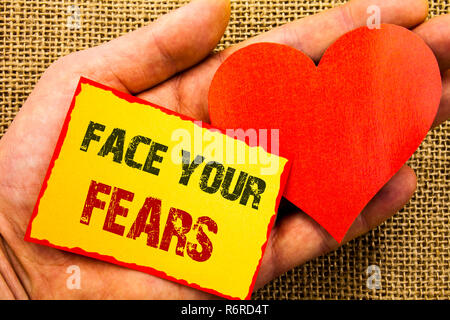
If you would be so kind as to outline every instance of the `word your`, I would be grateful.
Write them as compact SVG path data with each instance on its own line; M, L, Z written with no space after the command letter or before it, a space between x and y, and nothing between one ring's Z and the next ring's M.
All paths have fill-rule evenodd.
M168 251L173 237L177 239L175 251L176 254L183 257L185 252L193 261L202 262L208 260L211 256L213 249L212 243L205 231L205 229L214 234L217 234L218 230L217 224L211 218L204 216L198 218L194 225L191 214L176 208L170 208L168 216L164 226L164 230L160 241L160 230L161 200L151 197L147 197L136 218L126 234L127 238L135 240L144 233L147 235L147 246L161 250ZM103 226L103 230L121 236L125 236L125 226L119 224L115 221L117 216L127 217L129 210L121 205L121 201L125 201L132 202L134 198L134 193L120 188L114 187L101 183L92 180L89 189L80 220L82 224L89 225L94 207L104 211L107 202L101 200L97 197L99 192L108 195L112 193ZM196 234L196 239L198 243L194 243L187 241L187 234L192 231Z
M264 191L266 187L265 181L259 178L253 176L249 176L247 172L241 171L237 179L234 189L232 193L229 192L230 186L236 171L235 169L230 167L225 171L225 167L220 163L212 161L207 163L204 168L200 178L200 189L208 193L213 194L217 192L220 187L222 197L233 202L241 197L239 203L245 206L248 201L250 196L253 196L252 208L257 210L261 199L261 195ZM190 163L190 152L182 150L182 174L179 183L183 185L187 186L194 171L199 165L203 163L205 159L203 156L197 155L194 160ZM207 183L208 182L214 169L215 173L212 184Z

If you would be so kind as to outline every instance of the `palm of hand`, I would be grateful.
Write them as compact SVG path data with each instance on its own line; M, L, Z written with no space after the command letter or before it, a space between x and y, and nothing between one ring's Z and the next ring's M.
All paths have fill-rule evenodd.
M53 298L144 298L148 299L209 298L208 294L149 275L100 261L25 242L23 237L65 116L80 76L84 76L200 120L208 121L207 102L208 86L216 69L224 58L241 45L226 50L183 72L201 60L212 50L223 34L229 15L229 5L227 1L198 0L150 25L104 45L74 54L59 60L46 71L6 134L0 142L0 233L3 239L0 252L0 260L8 256L12 264L1 269L0 283L6 283L10 297ZM336 243L318 224L288 204L281 206L277 223L272 232L256 285L258 287L291 268L337 247ZM342 34L365 23L365 8L369 5L363 0L355 0L346 6L289 24L248 41L275 41L297 47L317 60L328 46ZM392 215L407 202L415 189L415 174L405 165L367 206L348 233L346 240L356 237L374 227ZM423 24L415 30L426 40L435 51L443 71L450 67L450 55L446 54L445 46L449 47L450 17L444 16ZM389 14L383 17L383 22L400 24L409 27L421 23L426 14L423 0L395 1L379 1L381 8L390 8ZM82 290L68 290L66 286L66 268L71 265L78 265L82 273ZM444 95L436 124L449 116L449 98ZM444 76L444 90L449 90L448 76Z

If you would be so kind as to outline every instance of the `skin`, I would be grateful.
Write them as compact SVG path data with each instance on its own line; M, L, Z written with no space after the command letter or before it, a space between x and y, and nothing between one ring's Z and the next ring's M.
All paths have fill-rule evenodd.
M444 15L423 23L428 11L426 0L355 0L345 5L277 28L214 55L209 54L222 36L230 16L230 3L226 0L196 0L149 25L108 43L61 58L48 68L23 106L0 143L0 299L35 299L206 299L214 296L146 274L107 263L23 241L25 231L68 108L79 78L82 75L122 91L133 94L165 107L204 121L208 121L207 92L213 74L223 60L235 50L252 42L267 41L283 43L298 48L317 61L328 46L343 34L366 23L366 8L373 4L380 5L382 22L397 24L410 28L424 39L434 51L442 70L444 90L435 126L448 119L450 114L450 57L450 15ZM257 289L279 275L313 258L335 249L339 246L318 224L287 202L282 202L276 224L271 234L256 285ZM346 237L344 243L372 229L390 217L408 202L416 187L416 176L409 167L404 166L380 191L370 202L353 224ZM82 290L70 290L66 289L67 267L74 264L80 266L82 274Z

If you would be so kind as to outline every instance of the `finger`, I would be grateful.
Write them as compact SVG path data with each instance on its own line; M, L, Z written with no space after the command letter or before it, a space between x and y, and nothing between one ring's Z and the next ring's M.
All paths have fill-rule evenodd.
M433 127L437 126L443 122L450 118L450 72L446 70L450 69L450 14L436 17L426 22L413 30L428 44L435 54L443 74L443 93L439 109L433 125Z
M440 67L442 71L447 71L450 67L450 14L438 16L422 24L413 30L417 34L425 41L435 54L438 61Z
M7 299L17 299L24 300L29 298L25 290L23 285L19 279L19 276L15 269L11 260L8 255L7 250L4 243L5 242L4 238L0 234L0 300L3 298L10 297ZM6 296L2 296L2 294L7 294Z
M304 18L277 28L225 50L214 56L194 69L154 89L141 94L140 97L151 101L166 107L172 108L202 120L208 120L208 106L207 99L208 91L213 75L223 60L236 50L251 43L258 42L276 42L286 44L301 50L313 59L318 60L326 49L343 34L358 27L365 25L368 18L367 9L370 5L380 6L382 23L391 23L409 27L415 26L424 20L427 15L428 9L427 0L354 0L342 6L328 10L316 15Z
M380 8L381 23L390 23L400 25L406 27L412 27L422 22L426 17L428 13L428 3L424 0L357 0L353 0L343 5L321 13L315 16L308 17L283 26L266 33L245 43L244 45L254 42L268 41L282 43L294 47L310 56L313 60L318 61L321 57L326 49L342 35L356 28L366 25L369 17L367 10L370 6L375 5Z
M329 251L334 250L340 246L326 231L311 218L305 214L294 212L282 219L278 225L273 229L258 278L256 286L261 286L275 277L293 268ZM391 179L368 204L352 225L342 243L342 244L371 230L393 215L407 203L416 189L416 177L412 169L405 165Z
M159 18L156 22L86 52L85 56L99 57L110 70L111 74L116 78L120 85L124 87L131 93L136 93L144 90L195 64L207 56L216 45L222 36L228 23L230 12L230 5L229 0L196 0L183 7Z
M449 70L443 74L443 93L441 99L439 108L435 119L433 125L434 128L450 118L450 70Z

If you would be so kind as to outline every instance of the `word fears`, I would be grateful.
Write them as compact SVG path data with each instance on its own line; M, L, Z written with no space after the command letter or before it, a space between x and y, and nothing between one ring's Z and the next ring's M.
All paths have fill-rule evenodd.
M163 235L159 244L160 234L161 207L162 203L161 200L151 197L147 197L137 215L126 236L127 238L134 239L139 238L143 232L147 235L147 246L158 248L162 250L169 251L169 247L173 237L175 237L176 241L175 253L180 256L184 256L185 249L187 249L187 255L192 259L199 262L208 260L211 255L213 247L211 241L203 230L203 226L210 232L217 234L217 225L215 221L206 216L199 217L193 227L193 219L190 214L182 210L174 208L170 208L166 223L164 224ZM105 209L106 202L99 200L97 196L99 192L109 195L111 194L111 201L109 203L102 230L113 233L123 237L125 233L125 226L118 224L116 221L117 216L127 217L128 213L128 209L120 205L120 201L123 200L131 202L134 198L134 193L120 188L114 187L93 181L92 180L88 193L81 217L80 223L89 225L94 208ZM202 249L198 251L196 243L187 242L186 234L191 231L196 232L196 240Z

